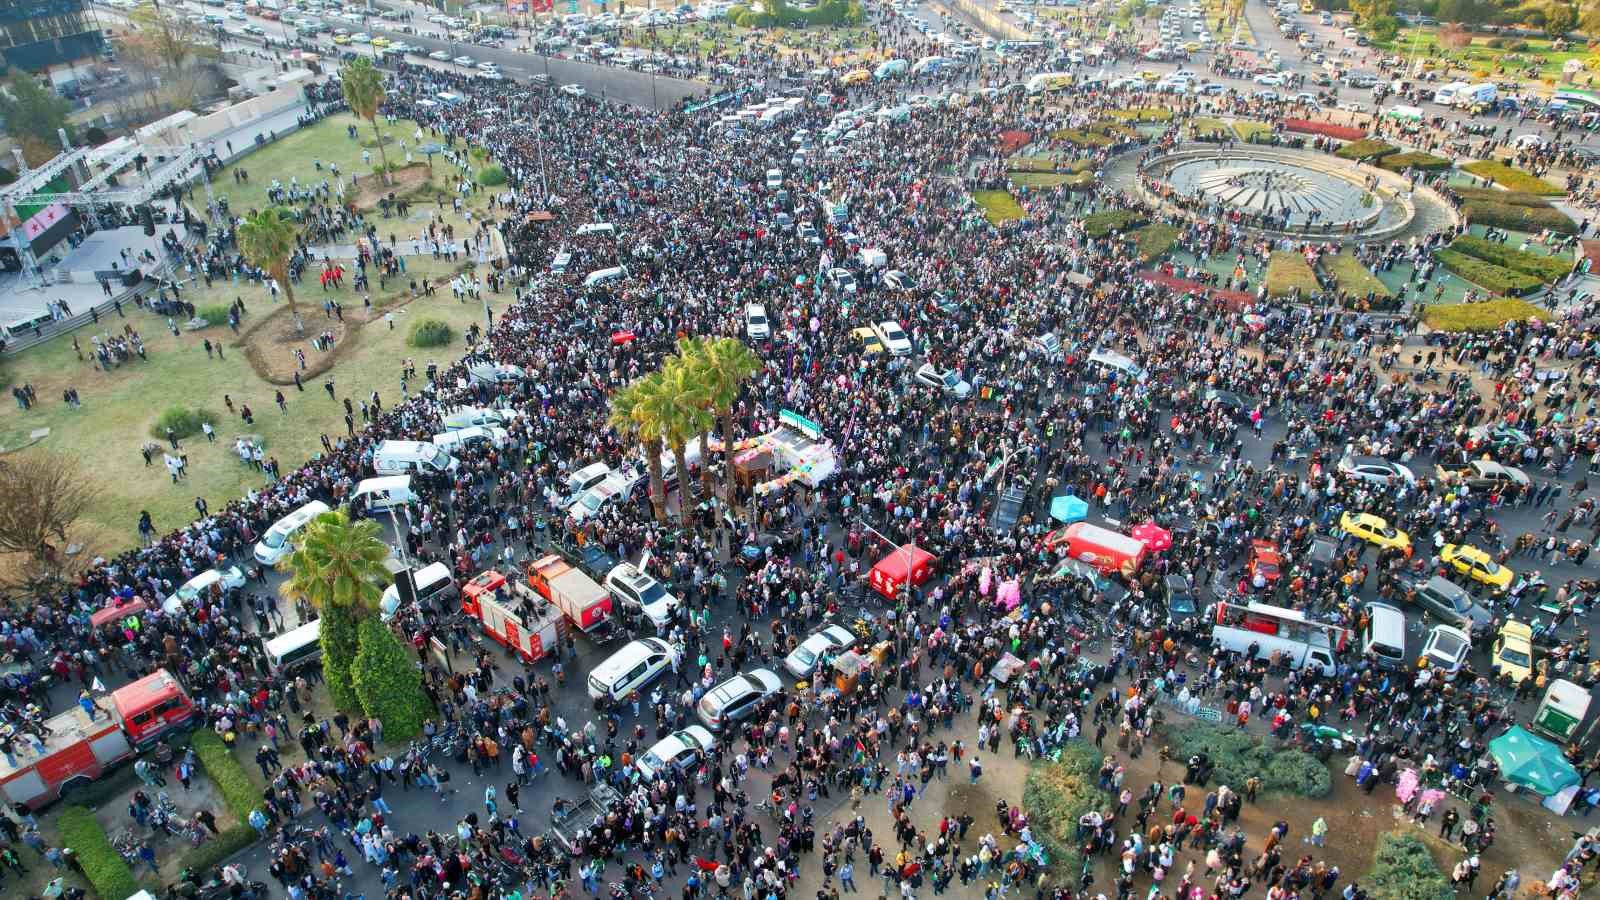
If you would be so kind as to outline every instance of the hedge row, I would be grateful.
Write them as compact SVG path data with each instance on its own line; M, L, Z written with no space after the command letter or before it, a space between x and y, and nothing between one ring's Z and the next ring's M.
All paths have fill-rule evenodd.
M1470 201L1463 204L1461 212L1470 223L1518 231L1533 232L1548 230L1561 234L1577 234L1578 224L1564 213L1550 206L1541 207L1482 201Z
M1351 126L1343 126L1330 123L1294 118L1283 119L1285 130L1293 132L1320 135L1346 141L1357 141L1366 138L1367 132L1363 129Z
M1397 172L1402 172L1408 169L1415 169L1426 172L1445 171L1452 167L1450 160L1419 151L1411 151L1392 154L1381 158L1377 164L1382 168Z
M1456 896L1454 888L1437 863L1427 845L1414 831L1391 831L1380 835L1369 879L1370 894L1376 900L1452 900Z
M194 733L193 748L206 775L214 782L229 808L241 823L248 823L250 813L260 805L261 792L246 771L216 733L206 728Z
M1270 794L1283 794L1311 798L1327 797L1333 789L1328 766L1307 753L1291 749L1274 749L1261 739L1234 728L1184 721L1182 729L1172 729L1169 734L1174 758L1185 759L1202 752L1215 764L1214 781L1237 789L1253 776L1261 777L1263 789Z
M1360 139L1346 144L1337 150L1334 155L1349 160L1368 161L1399 152L1399 148L1384 141L1372 139Z
M1464 201L1482 201L1512 205L1547 208L1551 205L1547 198L1538 194L1489 188L1462 187L1457 186L1450 189Z
M1169 252L1176 244L1180 235L1179 229L1173 226L1157 223L1140 228L1131 233L1130 237L1134 240L1137 250L1137 255L1141 262L1148 263L1160 258Z
M1547 312L1523 300L1511 298L1500 298L1491 301L1474 303L1429 305L1423 310L1422 321L1432 329L1447 332L1483 332L1496 330L1509 321L1526 320L1535 318L1548 320L1549 316Z
M1068 141L1080 147L1095 148L1111 147L1118 139L1104 133L1074 129L1057 129L1050 134L1053 139Z
M1083 219L1083 228L1087 236L1097 238L1106 236L1115 231L1120 231L1146 223L1144 217L1138 213L1127 210L1114 210L1089 215Z
M1564 277L1572 271L1573 263L1570 258L1543 255L1521 250L1506 244L1469 235L1463 235L1452 242L1448 249L1462 253L1511 270L1534 276L1547 283L1552 282Z
M1388 299L1393 296L1391 290L1364 264L1347 250L1337 254L1323 257L1322 264L1334 281L1338 288L1351 297L1360 298Z
M1519 272L1449 249L1435 250L1435 258L1448 269L1464 279L1496 294L1520 295L1532 292L1542 286L1543 282L1538 277Z
M1098 777L1103 755L1087 742L1077 740L1064 743L1058 760L1050 764L1030 766L1023 788L1022 805L1034 830L1035 837L1044 848L1056 870L1075 877L1082 867L1081 844L1076 837L1077 823L1082 816L1095 809L1109 812L1113 799L1109 793L1100 789Z
M83 806L69 806L62 811L57 821L57 829L63 843L75 851L84 874L100 898L127 898L137 893L141 889L127 863L113 846L92 812Z
M1509 190L1545 196L1562 196L1566 193L1564 189L1542 179L1497 161L1485 160L1467 164L1462 167L1464 171L1489 179Z
M1275 251L1270 256L1265 280L1268 294L1275 297L1287 296L1297 292L1300 298L1304 299L1320 290L1320 284L1304 255L1293 251Z
M242 824L223 831L219 834L183 856L182 867L201 873L207 873L213 867L221 864L235 854L244 850L258 840L258 835L254 828L248 825Z

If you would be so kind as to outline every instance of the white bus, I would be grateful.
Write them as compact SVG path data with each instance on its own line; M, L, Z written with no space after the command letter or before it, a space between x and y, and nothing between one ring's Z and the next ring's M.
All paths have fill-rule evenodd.
M1329 676L1337 675L1335 655L1345 649L1350 639L1349 631L1341 626L1315 621L1299 611L1260 603L1224 603L1216 605L1212 636L1214 644L1226 650L1248 655L1253 647L1257 658L1268 659L1275 653L1285 657L1290 665L1298 669L1312 667Z
M1075 78L1071 73L1061 72L1035 74L1024 84L1028 94L1033 95L1061 90L1071 87Z

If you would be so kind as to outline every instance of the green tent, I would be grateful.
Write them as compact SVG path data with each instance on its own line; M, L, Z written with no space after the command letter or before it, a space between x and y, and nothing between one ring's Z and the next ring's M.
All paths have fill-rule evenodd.
M1504 778L1543 796L1550 796L1581 782L1580 775L1564 757L1558 747L1517 725L1504 734L1490 741L1488 747L1490 753L1500 767Z

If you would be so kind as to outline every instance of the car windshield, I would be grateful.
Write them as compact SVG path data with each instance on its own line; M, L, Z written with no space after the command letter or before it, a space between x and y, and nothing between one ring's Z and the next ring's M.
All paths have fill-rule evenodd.
M1436 632L1433 648L1435 654L1452 659L1457 657L1465 645L1463 641L1455 635L1445 632Z
M1526 668L1531 667L1531 659L1529 654L1520 648L1509 646L1503 646L1499 654L1501 660L1512 665Z
M1476 565L1486 573L1490 575L1498 574L1501 570L1501 566L1487 556L1475 561Z
M801 645L793 651L793 657L805 666L810 666L817 660L817 654L810 649L806 645Z
M961 379L953 372L947 372L943 377L944 384L948 387L953 388L959 385Z
M684 743L686 747L699 751L703 751L707 748L699 741L695 735L688 731L682 731L675 734L678 739Z
M645 753L639 760L641 766L653 772L661 770L664 766L664 760L652 750Z
M276 530L272 530L263 538L262 542L265 546L275 549L281 547L284 543L286 539L286 533Z
M1176 594L1171 597L1169 607L1170 612L1177 613L1193 613L1196 609L1195 603L1192 596L1185 594Z
M639 599L641 604L646 605L651 605L664 598L667 593L663 586L658 582L652 582L650 585L639 592Z
M590 491L579 498L579 504L591 513L598 511L603 502L604 495L599 492Z

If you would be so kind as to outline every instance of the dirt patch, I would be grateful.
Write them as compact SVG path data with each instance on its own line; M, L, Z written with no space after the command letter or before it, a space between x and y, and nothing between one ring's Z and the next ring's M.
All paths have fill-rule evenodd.
M166 787L148 787L134 778L126 790L108 799L94 810L96 819L113 842L125 835L136 845L147 841L156 855L161 884L172 883L184 866L184 861L198 846L186 835L172 835L160 828L142 827L128 814L135 791L141 790L154 802L164 793L171 799L175 817L190 823L198 810L207 809L215 816L218 829L223 832L241 823L228 808L213 782L197 772L187 790L168 769ZM139 862L134 867L136 876L142 880L151 876L148 867ZM207 831L207 841L214 839Z
M333 368L339 358L359 343L360 325L352 320L342 321L335 319L309 320L301 313L306 328L303 333L295 326L294 318L286 304L268 314L242 333L233 346L243 351L257 375L269 383L280 386L293 384L295 373L299 369L301 381L310 380ZM325 331L333 331L334 343L330 350L316 350L311 345L312 339ZM295 349L305 352L307 368L300 371Z
M390 171L392 183L388 184L376 173L361 177L354 192L346 195L347 201L358 210L368 210L377 208L380 200L391 193L400 198L413 198L416 194L429 186L431 173L427 163L414 163Z

